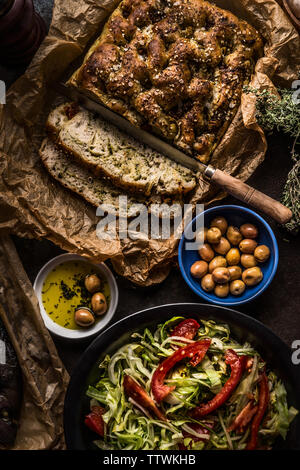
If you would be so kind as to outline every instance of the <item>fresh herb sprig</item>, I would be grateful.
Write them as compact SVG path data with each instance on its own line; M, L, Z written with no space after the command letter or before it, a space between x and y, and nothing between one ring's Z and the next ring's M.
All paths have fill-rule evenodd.
M282 203L291 209L293 213L293 216L290 222L285 225L287 230L296 235L299 233L300 229L300 155L294 152L292 154L292 158L295 162L294 166L288 174L287 180L283 191L282 198Z
M299 146L300 128L300 105L293 98L293 90L285 89L278 89L279 96L268 90L260 91L251 87L245 87L245 93L254 93L257 99L256 104L256 117L258 122L264 130L270 133L275 131L282 132L289 136L294 138L291 154L291 158L294 163L293 169L289 172L282 196L282 203L291 209L293 213L292 219L284 226L288 231L296 235L300 232L300 157L297 152L297 146Z

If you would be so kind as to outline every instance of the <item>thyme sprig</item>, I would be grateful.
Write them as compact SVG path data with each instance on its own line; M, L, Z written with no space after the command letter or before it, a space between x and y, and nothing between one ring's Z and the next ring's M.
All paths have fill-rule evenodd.
M300 155L295 153L294 153L292 157L295 162L294 166L288 174L287 180L283 191L282 198L282 203L288 207L293 211L293 216L290 222L288 222L285 226L287 230L296 235L299 233L300 227Z
M292 210L293 216L290 222L284 226L290 232L296 235L300 230L300 157L296 150L299 144L300 130L300 105L293 98L293 90L285 89L278 89L279 96L268 90L260 91L254 88L249 87L245 87L245 92L255 94L256 98L256 118L261 127L267 132L272 133L275 131L282 132L287 135L294 138L291 154L291 159L295 163L288 175L281 199L283 203Z

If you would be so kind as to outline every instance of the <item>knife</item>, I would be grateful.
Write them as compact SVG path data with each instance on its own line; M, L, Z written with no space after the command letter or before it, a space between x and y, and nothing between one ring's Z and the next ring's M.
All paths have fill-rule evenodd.
M126 119L85 95L78 90L70 87L61 82L54 85L55 90L70 100L78 102L79 105L88 110L99 115L103 119L133 137L137 140L161 153L180 164L196 172L201 172L206 181L214 183L218 185L228 193L241 201L250 205L261 211L265 214L271 217L280 224L285 224L291 219L292 215L291 210L283 205L278 201L257 190L238 179L210 165L206 165L192 157L187 155L161 139L135 126Z

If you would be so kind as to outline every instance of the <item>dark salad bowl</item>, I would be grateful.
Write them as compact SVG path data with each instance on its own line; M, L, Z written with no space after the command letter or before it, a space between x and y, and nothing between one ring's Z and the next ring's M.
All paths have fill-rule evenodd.
M64 417L65 436L68 449L77 450L95 449L93 442L95 435L84 426L84 417L89 411L89 399L85 393L88 385L97 381L98 365L106 354L111 354L130 340L130 335L137 331L143 331L146 327L154 329L157 325L175 316L191 317L197 319L210 319L222 323L227 323L230 327L232 336L240 342L248 341L261 354L263 358L274 371L283 381L287 390L288 404L300 410L300 381L299 366L293 365L291 349L269 329L257 320L236 311L223 307L194 303L175 304L165 305L150 308L130 315L114 324L96 338L86 350L79 361L71 377L65 400ZM291 424L286 440L278 438L273 449L300 449L300 416L298 415Z

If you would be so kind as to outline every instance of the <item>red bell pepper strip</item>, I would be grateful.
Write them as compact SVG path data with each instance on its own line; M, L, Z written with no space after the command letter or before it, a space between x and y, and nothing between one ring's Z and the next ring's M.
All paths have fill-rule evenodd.
M204 357L211 343L211 339L203 339L203 340L196 342L180 348L176 350L173 354L164 360L157 368L154 373L152 377L151 386L152 392L156 402L159 403L170 393L175 389L175 386L167 386L163 384L165 378L168 372L180 361L185 358L189 358L191 359L196 356L194 363L199 363Z
M256 414L253 419L251 426L251 436L246 448L248 450L255 450L257 446L258 434L260 424L267 409L269 401L269 393L268 380L265 371L261 378L259 390L258 410Z
M155 404L153 400L141 386L133 379L130 376L126 375L124 377L123 384L125 393L143 407L153 413L158 419L163 421L167 421L167 419L164 415L158 408Z
M85 425L91 429L93 431L102 437L104 437L105 433L105 424L102 416L105 412L104 408L100 406L95 406L91 407L91 413L86 416L85 419Z
M209 435L211 434L209 430L206 428L197 423L189 423L188 426L195 431L200 434ZM184 439L186 438L190 438L195 442L199 442L201 441L206 442L209 440L195 436L184 430L182 432ZM182 450L189 450L190 447L191 449L191 444L187 447L183 444L185 443L180 443L179 445L179 449ZM207 424L208 427L213 428L213 424Z
M258 407L253 405L253 400L250 400L248 403L237 416L233 421L232 423L227 429L228 432L231 432L235 430L240 433L243 433L255 414L256 414Z
M232 349L227 349L225 356L225 362L230 365L231 369L231 373L230 377L225 384L219 393L210 401L195 408L191 412L191 416L196 419L201 418L205 416L214 411L224 404L230 396L238 384L242 375L244 368L244 360L240 358Z
M185 319L177 325L174 329L171 334L171 336L176 336L181 337L192 340L195 336L197 332L200 327L199 323L196 320L192 319Z
M239 356L239 357L243 364L243 369L247 371L249 373L251 371L253 364L253 357L252 357L245 355L241 355L243 356Z

